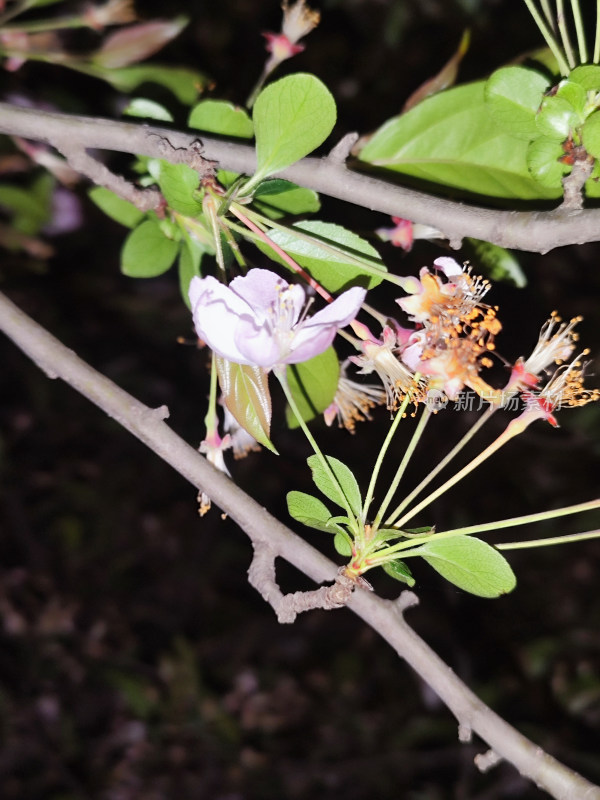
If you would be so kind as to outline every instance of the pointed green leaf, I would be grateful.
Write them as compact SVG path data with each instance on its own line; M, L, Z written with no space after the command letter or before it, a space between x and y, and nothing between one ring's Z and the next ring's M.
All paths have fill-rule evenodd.
M509 251L499 246L481 240L468 238L466 242L468 246L474 253L474 259L484 276L495 281L504 281L522 289L527 283L527 279L516 257Z
M330 292L336 292L351 285L360 285L370 289L380 284L383 278L381 274L387 271L376 249L361 237L339 225L318 221L302 221L285 230L274 230L269 233L269 237L286 252L316 280ZM289 268L284 260L265 244L258 244L259 248L274 260ZM372 270L355 262L357 258L365 260L372 265Z
M306 459L312 472L312 477L315 484L324 495L337 504L345 508L344 496L352 511L356 516L360 515L362 506L360 490L357 481L350 469L342 462L331 456L324 456L336 479L334 483L325 470L318 456L314 455Z
M433 539L414 550L410 554L419 554L441 575L451 583L472 594L488 598L494 598L512 591L516 585L516 578L509 564L499 551L482 540L469 536L458 535L450 538Z
M557 198L561 193L561 189L541 186L529 174L526 159L527 142L504 132L491 115L484 99L484 81L447 90L426 99L402 116L391 119L376 132L359 154L361 160L435 184L461 189L491 197L530 199Z
M108 216L117 222L127 227L132 228L139 224L145 215L142 211L125 199L121 198L111 191L103 187L97 186L89 190L88 194L91 200Z
M313 190L298 186L288 181L280 179L275 179L262 182L257 188L253 205L260 212L273 219L277 219L285 215L297 215L317 212L320 208L320 202L319 195Z
M266 177L283 169L309 154L325 140L332 130L336 120L336 108L334 99L324 84L312 74L298 73L283 78L267 86L257 98L253 111L257 157L257 176Z
M324 411L332 402L337 389L340 369L337 354L332 346L322 353L304 362L287 366L287 377L288 385L304 421L308 421ZM286 419L289 427L293 429L298 427L299 423L289 405L286 410Z
M216 362L220 386L223 396L223 400L226 406L241 426L261 444L273 452L278 453L270 440L271 404L271 398L268 386L268 376L263 368L233 363L217 355Z
M415 581L410 570L404 562L400 560L395 560L397 561L385 562L382 567L387 574L394 579L404 583L411 587L415 585Z
M293 518L307 526L326 532L333 534L339 533L343 530L337 524L331 521L331 513L322 501L315 497L306 493L297 491L290 491L287 495L288 512Z
M160 225L155 219L149 219L143 222L130 233L125 241L121 255L121 271L129 277L144 278L155 277L164 273L171 267L177 256L180 243L168 238L164 235Z
M252 138L254 134L253 123L245 110L226 101L220 100L208 99L200 102L191 110L188 121L188 127L202 130L206 132L229 137L235 137L247 139Z
M514 137L528 141L536 135L536 115L549 84L548 80L541 72L518 66L508 66L495 71L486 82L485 95L487 106L495 122Z

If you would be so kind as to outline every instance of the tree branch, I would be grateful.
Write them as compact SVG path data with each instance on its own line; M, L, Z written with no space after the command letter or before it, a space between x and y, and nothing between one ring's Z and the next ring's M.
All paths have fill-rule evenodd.
M281 172L280 176L321 193L386 214L402 217L437 228L452 242L467 236L515 249L544 253L556 247L600 240L600 209L574 210L560 207L549 211L511 211L492 209L453 201L406 188L348 169L334 150L333 157L304 159ZM220 140L192 132L184 132L149 125L48 112L0 103L0 132L49 143L54 146L69 140L74 150L91 149L108 150L161 158L174 163L185 163L201 171L207 169L206 160L218 162L225 169L251 175L256 167L254 146Z
M285 559L318 583L336 580L337 566L279 522L169 428L163 420L168 412L164 407L157 410L150 409L96 371L0 294L0 329L51 377L61 378L117 421L196 487L207 491L211 497L247 534L255 546L265 548L267 562L277 555ZM473 730L485 741L498 757L511 762L518 770L557 800L600 800L600 789L556 760L514 729L477 698L452 671L405 622L402 612L414 602L412 595L395 602L386 601L359 588L351 596L347 606L378 632L435 691L459 721L462 740ZM483 762L484 766L489 762L489 755Z

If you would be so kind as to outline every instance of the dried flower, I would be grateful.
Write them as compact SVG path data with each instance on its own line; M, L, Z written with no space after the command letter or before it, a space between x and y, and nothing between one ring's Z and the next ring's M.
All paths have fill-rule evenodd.
M571 356L575 348L575 344L578 340L578 333L574 331L575 326L582 320L580 316L575 317L568 323L562 322L557 312L553 312L541 330L538 341L532 353L527 359L519 358L513 367L510 378L505 390L509 392L532 389L537 385L541 377L551 365L561 365Z
M291 6L287 0L282 3L283 15L281 32L277 34L266 32L262 34L267 40L266 49L271 55L265 66L264 73L268 74L285 60L303 51L305 46L298 44L298 41L312 31L320 23L320 13L306 6L304 0L297 0Z
M357 422L371 419L369 411L386 400L386 394L382 387L377 385L359 383L346 377L346 372L348 361L342 364L338 383L338 387L333 400L329 407L324 412L324 420L329 427L337 417L339 427L345 427L350 433L354 433Z
M445 238L444 234L434 227L418 223L414 223L409 220L397 217L391 217L395 227L389 228L380 228L375 231L376 235L383 241L388 242L396 247L400 247L407 252L411 250L414 240L421 239L431 240L432 239Z
M581 360L589 351L585 350L568 364L559 366L547 383L539 392L523 392L523 397L526 402L526 408L519 417L512 421L509 425L522 430L537 419L546 419L554 428L559 426L553 412L566 407L577 407L600 399L600 389L585 389L584 384L584 378L586 369L589 363Z
M354 323L352 328L363 341L362 346L363 354L358 356L350 356L350 361L360 367L359 374L368 374L376 372L383 384L387 399L387 409L396 410L409 392L413 401L417 402L424 397L424 389L423 382L416 379L413 371L406 366L398 357L403 341L400 335L391 327L387 325L383 328L382 340L377 340L365 325Z
M217 430L215 429L208 433L206 438L201 443L199 449L200 453L204 454L209 462L216 468L231 478L230 473L225 464L223 452L232 446L231 439L228 433L225 437L221 438ZM198 512L200 516L204 516L211 508L211 498L202 490L198 495Z
M85 23L95 30L100 30L107 26L125 24L133 22L137 19L133 4L133 0L109 0L101 6L90 5L84 12L83 17Z

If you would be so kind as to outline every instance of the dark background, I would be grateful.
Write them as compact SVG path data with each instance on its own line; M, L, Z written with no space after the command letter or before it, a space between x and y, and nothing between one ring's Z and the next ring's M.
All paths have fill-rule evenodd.
M50 381L7 340L0 340L0 794L7 799L201 800L380 798L415 800L537 799L546 796L504 765L481 777L471 761L484 744L459 745L455 721L434 695L375 634L349 612L311 612L285 628L246 582L250 543L217 509L199 521L194 490L166 465L67 386ZM415 567L421 604L407 616L417 631L492 708L554 755L598 783L600 716L600 545L589 543L509 554L519 582L513 594L496 601L473 598L445 583L425 565ZM119 253L125 231L91 206L82 184L78 191L86 223L79 230L51 239L56 255L45 263L19 253L2 253L0 288L93 366L151 406L168 405L174 429L194 444L201 440L208 384L205 356L176 338L194 339L189 314L180 299L175 276L135 281L119 274ZM331 1L322 3L323 23L306 41L307 50L278 72L312 71L326 82L338 101L338 133L367 132L398 111L408 95L442 66L469 25L473 42L461 70L461 81L478 78L542 42L523 5L512 0ZM539 423L437 503L424 521L450 527L584 501L597 495L599 410L589 406L561 413L559 431ZM520 257L530 283L525 290L496 285L489 301L498 305L505 328L497 346L509 360L530 351L543 321L554 307L566 318L583 313L582 342L599 352L599 247L595 244ZM275 1L223 0L218 3L169 3L169 13L188 12L192 23L156 60L192 65L213 77L214 95L242 103L264 64L262 30L278 30L281 14ZM286 522L285 492L308 487L307 449L299 434L286 431L280 402L276 407L273 437L284 458L261 452L231 466L236 482ZM115 117L122 103L116 93L96 80L32 62L2 78L3 98L18 93L68 111ZM353 436L315 426L326 452L333 452L368 477L375 454L369 448L383 438L389 417L382 409ZM432 421L414 461L411 484L434 464L475 418L449 411ZM381 215L323 198L323 216L367 235L389 221ZM409 255L384 245L381 249L390 269L408 275L443 252L420 242ZM523 535L554 535L599 525L591 518L545 524ZM280 565L281 583L290 590L310 586L292 568ZM375 574L376 590L392 598L400 585ZM142 16L164 16L164 3L138 4ZM187 114L170 96L152 90L182 121ZM334 555L325 534L307 534L310 541ZM410 419L395 446L398 460L411 429ZM486 444L504 424L492 422Z

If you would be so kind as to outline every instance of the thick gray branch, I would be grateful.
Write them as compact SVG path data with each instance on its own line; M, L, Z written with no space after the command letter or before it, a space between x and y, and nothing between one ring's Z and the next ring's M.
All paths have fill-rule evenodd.
M348 169L333 152L334 158L306 158L279 173L283 177L327 195L374 210L432 226L440 230L453 242L467 236L516 249L543 253L560 246L600 240L600 209L574 210L559 208L549 211L508 211L491 209L452 201L402 187ZM187 163L197 168L200 160L199 136L202 144L204 158L218 162L224 169L251 175L255 167L255 152L251 145L223 141L192 132L183 132L142 124L46 112L0 103L0 132L53 144L70 140L75 148L98 149L157 157L176 163Z
M0 329L51 377L61 378L116 420L196 487L204 490L246 533L254 544L268 548L270 558L274 554L285 559L318 583L336 580L337 566L274 518L169 428L164 420L168 413L165 407L153 411L96 371L0 294ZM477 698L452 671L405 622L402 612L412 601L401 596L400 603L392 603L358 588L347 603L349 607L380 634L434 690L455 715L462 731L475 731L498 756L510 762L522 773L557 800L600 800L600 789L556 760L519 733Z

